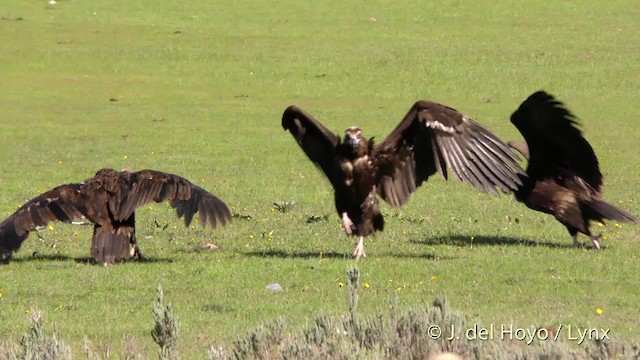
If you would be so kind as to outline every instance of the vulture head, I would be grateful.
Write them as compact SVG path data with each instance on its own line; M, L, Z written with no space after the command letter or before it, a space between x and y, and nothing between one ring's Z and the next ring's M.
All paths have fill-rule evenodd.
M362 135L362 131L359 127L355 126L350 126L345 132L344 143L349 145L350 147L355 148L357 147L360 142L364 139Z
M363 137L362 130L356 126L352 126L347 129L344 136L343 143L349 148L352 155L357 156L363 156L372 150L374 142L372 137L368 141Z

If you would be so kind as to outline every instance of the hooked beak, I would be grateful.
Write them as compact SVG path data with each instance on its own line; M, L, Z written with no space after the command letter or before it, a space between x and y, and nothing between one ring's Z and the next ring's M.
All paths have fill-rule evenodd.
M347 143L348 144L352 147L355 147L362 139L362 138L356 135L352 134L347 134L346 139L345 139Z

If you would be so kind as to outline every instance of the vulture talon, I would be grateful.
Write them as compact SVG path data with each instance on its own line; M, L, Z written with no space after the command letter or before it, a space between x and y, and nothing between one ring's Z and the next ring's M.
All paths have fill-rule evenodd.
M346 212L344 212L342 218L342 225L343 229L342 230L348 235L352 235L354 225L352 221L348 216Z
M362 236L361 236L354 250L353 255L354 256L356 260L358 260L362 257L366 257L366 255L364 249L364 240Z
M601 250L601 247L599 241L602 236L602 234L597 234L599 235L591 236L590 237L590 238L592 242L593 248L597 250Z

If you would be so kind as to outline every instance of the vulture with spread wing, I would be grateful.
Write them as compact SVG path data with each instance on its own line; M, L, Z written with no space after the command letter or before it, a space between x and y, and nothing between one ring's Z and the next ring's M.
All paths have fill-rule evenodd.
M360 128L354 126L347 129L343 141L298 106L290 106L285 110L282 119L282 126L292 134L307 155L325 174L334 188L336 209L342 220L343 229L347 234L360 237L353 254L357 258L365 256L363 238L383 229L384 223L379 207L376 194L393 207L403 206L412 193L430 176L437 172L447 179L449 168L458 179L483 191L497 194L496 188L506 192L514 191L523 183L519 175L525 173L517 162L517 157L508 146L481 125L454 109L435 102L422 100L415 103L403 119L385 140L374 146L373 138L366 140Z
M527 175L522 177L522 185L514 194L517 199L531 209L554 215L557 220L566 226L573 239L574 246L581 246L577 239L578 231L590 237L594 248L600 249L599 236L593 236L589 229L591 219L602 223L605 218L623 222L636 221L636 218L624 210L617 208L601 199L602 177L596 155L578 128L575 116L565 108L563 104L550 95L542 91L538 91L525 100L511 116L511 121L522 134L526 142L512 141L508 144L528 158Z
M57 221L70 222L74 220L87 219L94 224L91 252L92 256L98 263L107 264L136 255L141 257L135 234L135 208L153 202L168 201L172 207L176 209L178 217L184 217L187 227L197 212L203 225L209 223L212 228L227 223L231 218L229 209L222 201L210 193L177 175L151 170L132 172L124 171L120 172L110 169L102 169L97 172L95 176L80 183L63 185L54 188L30 200L0 224L0 256L2 260L9 261L13 252L18 250L31 231L50 222Z

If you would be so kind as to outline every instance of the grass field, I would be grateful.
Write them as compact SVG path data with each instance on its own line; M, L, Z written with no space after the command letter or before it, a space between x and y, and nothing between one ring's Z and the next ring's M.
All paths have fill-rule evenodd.
M330 185L280 126L281 112L290 104L300 105L337 132L355 123L382 140L417 99L432 99L449 105L471 116L505 140L521 137L508 121L509 115L530 93L543 88L560 98L581 118L584 132L598 154L605 179L605 198L639 216L640 158L633 153L640 135L637 107L640 91L640 8L627 1L514 1L497 5L491 1L392 2L384 1L263 2L259 1L86 1L64 0L58 2L5 0L0 5L0 214L5 218L27 200L58 184L84 180L103 167L162 170L182 175L222 198L239 214L251 216L220 229L185 228L164 203L143 208L138 211L138 236L148 261L105 267L88 264L91 228L56 223L31 235L10 265L0 267L0 338L17 340L27 326L27 310L37 306L78 353L84 335L97 346L121 347L123 334L139 339L140 351L153 354L151 307L159 283L181 322L180 351L184 358L200 358L211 344L226 345L260 323L283 316L294 331L320 311L339 313L346 311L345 271L355 242L340 233ZM359 298L362 313L382 309L388 296L398 294L401 306L429 303L436 297L446 297L452 308L464 312L471 322L529 327L569 325L609 328L612 339L638 340L640 229L637 225L604 226L603 252L572 248L567 230L551 217L528 210L511 197L480 194L462 183L433 177L399 211L384 205L387 229L366 242L368 257L357 264L367 285ZM296 208L284 214L273 210L272 202L295 200ZM282 293L269 293L264 286L275 281L285 287ZM328 221L306 224L307 216L329 214ZM218 251L201 250L205 241L221 245Z

